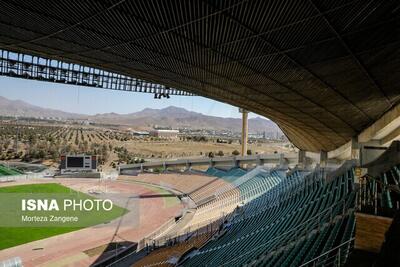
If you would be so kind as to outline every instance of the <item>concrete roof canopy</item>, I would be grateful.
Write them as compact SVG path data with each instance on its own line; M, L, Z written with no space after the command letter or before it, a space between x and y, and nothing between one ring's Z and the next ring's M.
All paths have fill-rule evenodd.
M297 147L311 151L332 150L344 144L400 102L400 3L395 0L326 0L322 1L310 0L226 0L222 1L152 0L87 0L31 1L15 0L0 2L0 49L36 55L76 63L143 79L211 98L247 109L274 120Z

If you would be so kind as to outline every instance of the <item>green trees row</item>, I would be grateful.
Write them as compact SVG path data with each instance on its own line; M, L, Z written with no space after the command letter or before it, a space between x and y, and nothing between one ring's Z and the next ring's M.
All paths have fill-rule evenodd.
M212 158L216 156L220 156L220 157L224 156L224 152L221 150L216 153L212 152L210 152L206 155L211 158ZM233 150L235 151L232 151L232 155L235 156L241 155L239 154L241 153L237 150ZM252 150L248 149L247 151L247 155L252 155Z

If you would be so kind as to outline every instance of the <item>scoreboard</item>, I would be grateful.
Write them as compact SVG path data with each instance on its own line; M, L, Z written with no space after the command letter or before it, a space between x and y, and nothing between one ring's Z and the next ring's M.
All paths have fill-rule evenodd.
M88 155L82 154L84 155L65 155L61 156L61 160L60 167L62 173L71 172L85 172L92 171L97 169L97 156L95 155Z

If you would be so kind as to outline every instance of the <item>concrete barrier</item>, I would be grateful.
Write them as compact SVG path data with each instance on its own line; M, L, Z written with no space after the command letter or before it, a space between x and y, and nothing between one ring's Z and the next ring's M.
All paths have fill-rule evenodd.
M48 175L47 172L42 172L38 173L33 173L17 175L3 176L0 177L0 182L7 182L24 180L33 179L43 178Z
M159 168L178 167L180 166L188 168L192 166L202 166L206 165L213 166L228 166L237 167L243 164L251 164L262 165L266 164L285 165L294 165L298 163L298 157L297 153L279 154L261 154L245 156L227 157L202 158L192 159L180 159L167 161L149 162L134 164L128 164L120 166L119 169L120 174L128 174L135 170L139 170L155 168Z

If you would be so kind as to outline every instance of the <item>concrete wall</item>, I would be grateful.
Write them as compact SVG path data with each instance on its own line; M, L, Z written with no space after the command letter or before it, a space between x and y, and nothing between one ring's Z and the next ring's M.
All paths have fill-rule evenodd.
M69 173L55 176L55 178L101 178L101 173L99 172L86 172L88 173L83 172L81 173Z
M38 173L34 173L17 175L3 176L0 177L0 182L16 181L23 180L40 178L44 178L47 174L46 172L42 172Z

